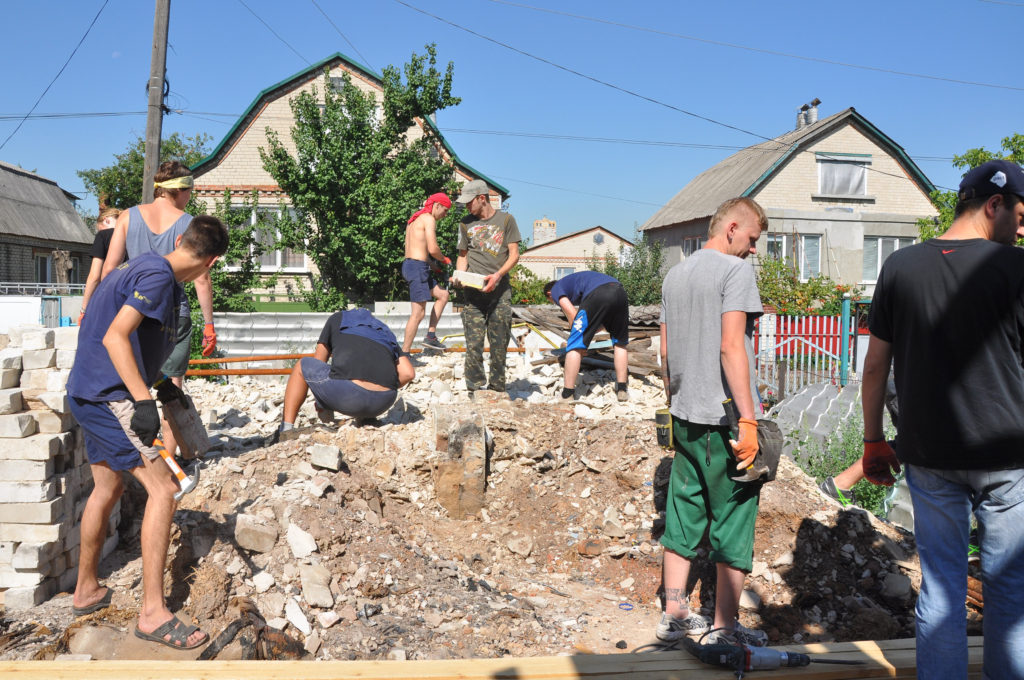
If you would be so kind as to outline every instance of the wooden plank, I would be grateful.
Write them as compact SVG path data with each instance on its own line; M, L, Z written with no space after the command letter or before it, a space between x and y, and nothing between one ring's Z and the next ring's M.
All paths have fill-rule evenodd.
M293 680L414 680L722 680L733 677L731 671L705 666L684 651L652 653L516 658L414 661L156 661L0 661L0 676L14 678L45 678L49 680L168 680L174 679L221 680L240 678L263 680L286 678ZM915 640L909 639L878 642L869 641L780 647L774 649L806 653L813 657L861 660L868 662L861 666L814 664L808 667L774 670L764 680L855 680L863 678L911 679L915 677ZM982 653L981 637L974 637L968 643L969 678L980 677Z

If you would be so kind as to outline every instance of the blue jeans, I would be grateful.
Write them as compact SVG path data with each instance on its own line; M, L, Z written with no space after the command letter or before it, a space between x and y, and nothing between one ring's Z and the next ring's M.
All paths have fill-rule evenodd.
M917 671L919 679L967 678L966 618L965 607L970 514L973 510L978 522L983 588L985 603L983 623L984 643L983 677L987 679L1024 678L1024 588L1021 584L1024 555L1024 470L939 470L907 464L906 476L914 509L915 536L922 569L922 583L916 607Z

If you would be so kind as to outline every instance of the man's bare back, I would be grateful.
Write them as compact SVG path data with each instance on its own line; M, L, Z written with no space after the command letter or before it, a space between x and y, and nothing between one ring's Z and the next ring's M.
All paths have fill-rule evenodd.
M428 213L421 215L407 225L405 239L405 258L423 261L428 261L428 255L432 255L435 259L443 260L443 256L437 243L436 236L436 221L432 215Z

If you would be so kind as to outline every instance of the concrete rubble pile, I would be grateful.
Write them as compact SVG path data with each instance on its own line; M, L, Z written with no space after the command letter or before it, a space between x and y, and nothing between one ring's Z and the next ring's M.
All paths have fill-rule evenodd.
M78 327L47 328L25 325L13 327L6 336L7 346L0 351L0 524L0 585L4 606L9 609L28 608L75 584L80 536L80 519L93 484L80 431L68 409L65 385L76 354ZM120 505L113 510L103 556L116 548Z

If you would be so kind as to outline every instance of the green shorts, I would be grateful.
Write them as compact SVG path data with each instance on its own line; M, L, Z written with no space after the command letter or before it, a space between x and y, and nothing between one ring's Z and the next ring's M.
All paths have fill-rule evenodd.
M162 372L169 377L183 377L187 371L190 354L192 323L190 316L183 316L178 319L176 342L174 349L161 368Z
M711 547L710 560L748 572L752 569L754 533L761 484L737 482L731 478L742 474L735 470L736 462L728 443L729 433L727 428L693 423L673 417L673 433L675 450L668 489L666 527L661 543L665 548L691 560L706 530Z

